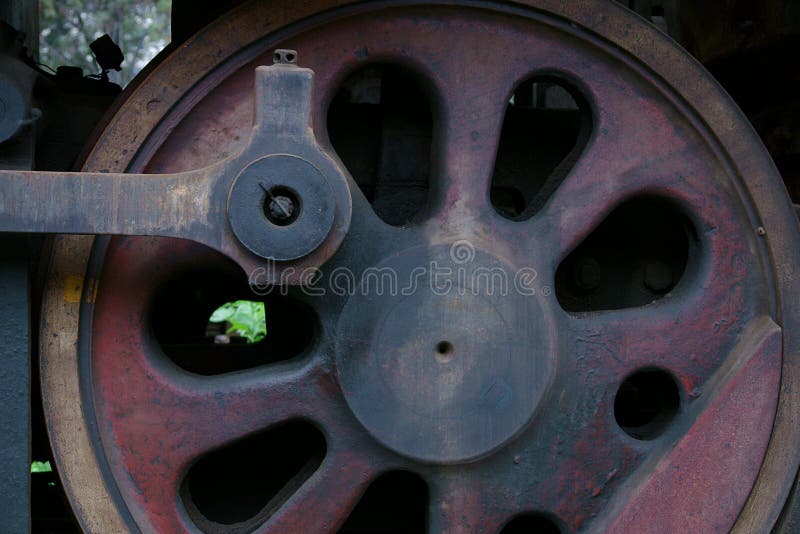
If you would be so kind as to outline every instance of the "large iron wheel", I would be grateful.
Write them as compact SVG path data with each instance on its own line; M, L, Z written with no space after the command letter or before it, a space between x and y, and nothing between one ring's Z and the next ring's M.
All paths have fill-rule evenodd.
M252 123L253 67L271 63L274 48L297 49L302 65L316 71L314 109L316 137L328 140L326 111L347 74L373 63L400 65L422 80L433 109L433 145L428 202L406 225L394 226L381 220L352 180L353 214L348 236L322 272L322 285L338 267L360 276L368 268L390 269L406 281L417 267L436 261L474 280L475 270L510 273L524 284L504 293L482 294L460 278L446 295L425 287L410 294L315 295L295 289L283 298L302 310L307 342L284 361L211 375L182 365L152 325L153 315L172 312L170 286L185 273L214 273L190 280L197 290L246 286L246 276L223 257L191 242L159 238L59 237L44 302L41 355L45 409L59 471L82 527L90 531L333 531L341 527L370 484L385 472L413 472L427 485L427 521L430 532L498 532L518 517L531 517L565 533L585 529L707 531L764 531L774 525L798 467L797 355L794 266L800 258L791 205L769 157L739 111L706 73L666 37L611 2L528 0L524 2L366 2L350 5L331 0L250 3L215 22L142 77L101 133L85 161L85 170L169 173L205 167L242 148ZM519 212L510 217L492 205L490 187L508 101L522 83L532 78L562 85L589 117L586 141ZM559 295L559 267L620 209L632 209L634 225L649 225L648 213L666 217L685 239L685 257L651 300L605 304ZM188 478L204 457L294 420L304 441L324 444L279 490L248 517L214 515L193 497ZM625 412L625 402L652 404L648 413Z

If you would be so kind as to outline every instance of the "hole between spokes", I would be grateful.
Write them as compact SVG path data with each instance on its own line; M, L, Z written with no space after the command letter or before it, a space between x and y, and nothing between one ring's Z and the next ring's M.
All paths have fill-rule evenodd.
M678 413L680 406L680 395L678 384L669 372L659 369L645 369L634 372L623 381L616 395L614 403L614 415L619 426L630 436L639 440L653 440L663 433Z
M653 196L640 196L626 201L614 209L560 264L556 273L556 296L562 308L571 313L621 309L644 306L661 299L672 292L684 279L691 280L701 252L696 230L688 215L675 203L669 199Z
M535 513L527 513L514 518L506 524L500 532L500 534L526 534L530 533L543 534L558 534L562 532L561 528L558 521L545 514Z
M520 83L507 107L500 136L490 192L490 202L500 215L511 220L526 220L540 210L574 165L588 142L592 128L592 111L588 102L577 88L557 76L534 76Z
M417 533L426 531L429 491L426 481L417 474L407 471L390 471L381 475L372 482L338 532L342 534L363 534L368 532L387 533Z
M350 73L333 94L327 117L328 134L332 145L378 217L392 226L403 226L412 221L428 202L430 168L434 126L433 109L423 76L405 66L391 63L379 63L366 65Z
M289 291L285 296L275 293L264 296L253 295L243 277L217 268L202 269L177 272L155 292L148 316L153 333L164 357L185 371L206 376L228 373L289 360L303 355L313 343L317 333L318 317L312 308L303 301L299 292ZM224 309L230 316L214 313Z
M290 421L233 443L202 456L190 467L181 485L180 494L189 516L199 529L208 534L220 534L224 532L251 532L269 518L318 468L326 453L327 446L323 435L315 426L303 421Z

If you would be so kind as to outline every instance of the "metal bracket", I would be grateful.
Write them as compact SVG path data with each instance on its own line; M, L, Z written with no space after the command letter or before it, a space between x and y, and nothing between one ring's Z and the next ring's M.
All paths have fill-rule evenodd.
M256 68L256 113L250 141L242 152L207 168L175 174L143 175L112 173L56 173L32 171L0 171L0 232L14 232L164 236L189 239L209 246L229 256L248 272L263 266L265 260L273 263L269 271L272 280L290 284L302 282L302 272L322 264L337 250L350 224L351 202L347 171L316 142L312 127L313 70L296 67L297 52L281 50L276 52L276 65ZM273 190L291 192L281 196L296 204L297 209L290 221L277 221L269 215L274 206Z

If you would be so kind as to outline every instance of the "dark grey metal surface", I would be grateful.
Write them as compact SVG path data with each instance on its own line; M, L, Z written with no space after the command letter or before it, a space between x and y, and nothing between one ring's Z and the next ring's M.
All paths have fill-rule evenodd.
M261 258L284 262L306 259L292 266L292 274L280 279L288 283L298 283L290 277L308 267L318 267L335 252L349 227L351 204L347 171L319 146L312 132L311 111L314 78L312 70L296 67L297 52L278 50L275 57L276 65L256 68L256 95L255 118L248 145L241 153L203 169L183 173L138 175L103 172L81 173L0 170L0 232L130 235L148 235L185 238L207 245L229 256L248 273L262 266ZM289 189L297 196L299 211L296 219L282 226L270 222L264 212L265 197L275 187ZM279 268L269 272L279 277Z
M330 231L334 221L334 204L332 190L324 174L304 159L288 155L271 155L256 161L246 168L238 178L232 188L228 203L229 217L233 231L241 242L256 255L280 261L291 261L306 255L322 243Z
M0 521L0 532L24 533L30 531L30 385L29 338L30 334L29 315L29 287L26 243L23 239L6 237L0 244L0 341L2 347L0 351L0 482L0 509L2 517Z

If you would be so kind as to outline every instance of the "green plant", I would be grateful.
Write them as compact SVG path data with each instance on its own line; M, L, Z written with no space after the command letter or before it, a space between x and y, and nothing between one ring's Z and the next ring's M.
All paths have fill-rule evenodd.
M227 322L229 326L227 330L227 334L234 333L247 339L248 343L255 343L261 341L266 335L267 331L266 326L265 307L263 302L257 302L241 300L227 303L218 308L211 316L209 321L215 323Z
M31 463L30 472L33 473L37 473L52 472L52 468L49 461L34 461Z

